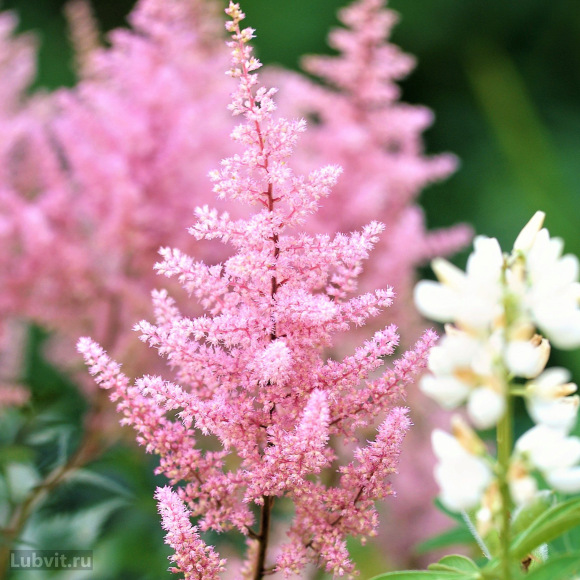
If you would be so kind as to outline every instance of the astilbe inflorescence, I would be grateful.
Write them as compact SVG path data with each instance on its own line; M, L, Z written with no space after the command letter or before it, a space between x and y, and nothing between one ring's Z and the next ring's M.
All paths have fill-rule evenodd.
M390 407L423 367L435 335L431 331L382 374L376 372L399 343L395 326L383 328L343 360L325 360L325 350L335 345L335 335L366 323L391 304L394 292L389 288L351 298L364 261L384 228L377 221L350 235L286 233L301 226L335 184L341 169L330 165L304 176L295 175L287 162L306 123L275 117L274 90L259 86L255 71L261 66L249 45L254 30L238 27L244 16L237 4L229 4L232 64L229 74L238 81L229 110L245 119L231 135L241 149L210 174L217 196L259 207L248 219L235 219L204 206L196 211L198 221L189 231L197 240L218 239L233 246L235 253L221 264L209 266L173 249L163 248L157 272L177 279L199 301L207 313L194 319L183 315L165 291L154 292L156 324L142 322L136 327L142 338L166 357L176 376L172 382L157 376L144 376L133 385L101 347L86 337L78 345L98 383L110 392L126 422L137 430L139 441L162 457L158 471L165 474L176 491L166 488L157 492L168 542L174 547L176 568L188 578L216 578L223 563L201 543L198 531L236 529L248 538L249 550L244 573L256 579L269 572L297 573L311 561L340 576L355 572L346 548L346 536L374 536L378 520L373 501L392 493L387 478L395 472L402 439L410 424L406 409ZM356 429L370 426L386 413L374 441L356 451L354 460L338 469L337 486L326 485L326 472L337 471L335 453L328 439L334 436L354 438ZM267 552L274 503L284 497L292 501L296 512L276 560ZM223 449L208 451L196 443L199 433L217 438ZM203 555L208 564L200 569L191 559L190 550ZM198 518L197 529L190 527L184 514Z
M11 17L4 14L0 27L5 62L0 107L0 122L4 135L0 152L0 265L6 274L1 281L0 318L9 319L18 316L50 330L61 346L55 361L67 370L76 363L73 345L79 334L91 333L118 356L126 359L127 329L149 311L149 297L153 279L150 266L161 243L183 244L193 206L203 193L198 184L205 179L215 154L226 156L232 149L224 137L233 125L225 109L229 96L228 81L214 71L227 67L227 51L223 48L220 17L212 12L211 4L201 0L141 0L130 15L131 29L112 31L109 46L95 46L96 38L86 39L86 28L90 28L83 0L77 0L69 12L75 27L81 67L79 82L73 87L29 98L24 94L34 75L34 52L29 39L9 36L14 26ZM221 101L225 108L214 106Z
M457 167L457 159L451 154L425 155L422 133L433 122L433 113L425 107L400 102L401 91L397 83L408 75L415 66L415 59L388 41L399 15L385 7L385 0L358 0L339 11L338 17L345 27L332 30L328 44L338 52L333 56L309 56L303 59L303 68L323 82L317 83L302 75L280 74L281 109L315 119L294 162L302 171L331 160L342 165L343 174L328 203L306 224L314 231L348 231L359 228L370 220L377 219L384 223L388 234L380 240L371 260L373 267L365 269L360 281L364 288L373 288L387 280L396 289L398 298L391 314L404 332L403 339L409 341L421 324L411 304L416 268L434 257L453 253L467 244L473 234L466 224L435 231L427 231L423 213L416 200L426 186L448 177Z
M422 133L433 122L433 113L425 107L402 102L399 82L411 72L416 60L389 41L392 29L398 20L398 15L385 7L385 0L358 0L340 11L338 16L344 27L332 31L329 43L338 53L333 56L308 56L303 61L303 68L319 79L310 80L304 75L281 74L275 78L280 84L281 110L304 115L314 120L293 160L294 166L304 171L330 160L341 165L343 173L329 200L305 225L308 231L351 231L374 219L379 220L385 225L387 234L381 238L359 280L363 291L388 283L396 289L397 299L390 311L391 318L400 328L403 344L409 344L425 324L412 305L412 294L417 268L433 258L454 252L466 244L473 234L467 224L433 231L427 230L423 211L417 202L423 190L431 184L446 178L456 169L457 159L451 154L426 155ZM413 545L446 526L443 516L428 508L437 493L430 474L435 461L428 444L430 431L446 419L438 409L413 389L408 395L415 427L405 442L406 453L402 456L399 479L401 492L398 501L387 506L391 515L382 522L389 538L385 546L391 560L401 565L408 565ZM403 531L395 522L402 520L407 522Z
M11 332L15 322L33 323L50 331L50 361L68 374L80 369L74 346L79 335L92 334L117 358L142 369L150 360L146 348L134 349L130 327L150 310L150 292L154 278L151 267L161 243L179 244L186 240L191 211L204 189L200 187L217 153L221 158L232 150L225 136L234 124L225 109L230 89L228 79L216 72L226 66L228 56L221 39L221 20L205 0L140 0L130 16L131 29L111 32L109 46L99 46L86 0L75 0L69 11L77 49L80 79L76 86L49 93L27 93L35 73L35 42L29 35L15 35L16 18L8 13L0 15L0 125L3 137L0 148L0 335ZM85 390L89 403L79 443L71 455L55 454L42 482L8 505L0 550L0 576L8 560L11 543L24 534L30 516L48 492L119 437L114 412L105 397L82 372L74 377ZM28 393L14 384L26 368L8 369L4 365L0 373L0 406L24 404ZM0 358L4 358L4 340L0 338ZM35 415L43 408L31 406ZM225 107L214 107L221 99Z

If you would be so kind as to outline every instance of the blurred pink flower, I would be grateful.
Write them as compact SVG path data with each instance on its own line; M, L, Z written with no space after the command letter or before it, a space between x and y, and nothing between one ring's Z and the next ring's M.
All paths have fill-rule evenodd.
M468 244L472 236L471 228L465 225L434 231L427 231L422 210L416 202L424 187L448 177L457 167L457 159L449 154L426 156L421 133L433 123L433 113L425 107L401 103L398 83L415 67L415 60L388 41L391 30L398 18L395 12L385 9L385 0L358 0L339 12L339 18L346 27L333 30L328 43L339 53L335 56L308 56L302 61L305 70L319 78L323 84L308 80L306 76L281 72L274 77L280 88L280 108L285 114L302 115L311 120L303 145L293 162L303 172L330 160L341 165L343 173L330 199L326 201L308 226L315 231L352 231L375 219L385 224L387 235L381 239L361 280L364 289L387 283L395 289L398 299L393 310L393 319L401 329L404 341L410 343L423 325L411 303L416 267L428 263L433 257L453 253Z

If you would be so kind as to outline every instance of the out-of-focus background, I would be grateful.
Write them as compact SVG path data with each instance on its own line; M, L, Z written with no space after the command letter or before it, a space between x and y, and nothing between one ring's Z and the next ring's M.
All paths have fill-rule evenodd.
M392 40L419 60L416 70L403 84L403 101L427 105L436 112L436 124L424 135L428 153L451 151L461 159L460 169L452 178L425 191L422 200L430 227L448 226L461 221L472 223L477 233L498 237L505 249L537 208L546 211L549 231L566 239L566 250L580 256L580 3L576 0L528 0L517 2L469 0L391 0L388 5L402 15ZM53 544L65 545L67 539L53 536L57 533L93 534L107 560L107 567L94 572L93 578L134 580L169 578L162 539L151 491L164 480L151 476L156 460L138 455L121 445L103 457L86 477L86 489L68 487L44 508L44 515L61 517L62 527L47 524L46 534ZM256 45L262 62L298 69L301 54L330 52L324 40L329 29L337 24L336 10L347 2L300 0L285 2L266 0L245 0L242 4L250 25L257 29ZM0 7L18 12L21 31L34 31L41 43L37 89L74 84L72 57L60 0L5 0ZM92 0L96 15L103 32L122 25L134 2L126 0ZM37 360L33 351L27 364L36 370L29 380L55 392L63 390L74 399L74 389ZM572 369L577 382L580 378L580 356L575 352L557 355L554 361ZM65 504L76 519L74 526L66 522ZM52 577L50 572L30 572L36 580ZM94 503L95 490L111 500ZM79 414L74 400L67 413ZM456 259L460 265L466 260L464 254ZM366 556L376 564L378 555ZM26 572L13 577L26 580Z
M451 180L426 192L423 199L430 224L435 226L470 220L478 232L499 237L500 242L508 243L523 223L537 208L547 212L547 225L552 232L565 238L567 250L580 254L580 244L575 217L580 206L580 5L573 0L528 0L519 3L443 0L415 0L411 3L400 0L391 0L388 5L402 15L392 40L419 60L416 71L403 83L403 100L427 105L436 113L436 123L425 135L429 152L452 151L462 160L461 169ZM246 0L242 6L247 14L247 23L258 30L255 42L261 61L298 69L301 54L330 52L324 40L329 29L336 24L336 12L346 1L313 2L302 0L283 3L264 0ZM20 30L34 30L41 38L39 86L54 87L75 82L61 0L4 0L2 9L16 10L21 19ZM102 31L125 25L125 18L134 3L129 0L92 0Z

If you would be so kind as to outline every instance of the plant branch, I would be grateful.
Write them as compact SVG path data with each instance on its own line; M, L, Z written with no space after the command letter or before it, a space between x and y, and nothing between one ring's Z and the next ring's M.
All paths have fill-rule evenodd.
M511 580L510 553L509 549L511 540L510 526L511 522L511 497L508 482L508 473L513 441L513 397L507 393L506 398L506 409L504 415L498 424L497 429L498 463L499 467L499 471L498 475L501 500L501 528L500 532L501 548L501 565L503 577L502 580Z
M261 580L268 572L265 567L266 554L268 546L272 504L273 506L273 497L269 496L263 496L264 503L262 507L261 514L260 531L257 537L259 544L259 548L253 580Z

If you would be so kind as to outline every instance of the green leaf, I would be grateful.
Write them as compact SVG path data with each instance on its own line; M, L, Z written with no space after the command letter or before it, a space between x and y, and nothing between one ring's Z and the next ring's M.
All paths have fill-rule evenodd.
M461 555L449 555L444 557L438 562L430 565L428 570L418 571L410 571L390 572L376 577L371 580L477 580L482 578L480 570L476 564L470 559Z
M535 519L529 527L512 541L511 551L514 557L518 559L523 559L537 547L543 543L547 543L557 538L568 530L580 524L580 498L576 498L563 503L558 504L550 508Z
M449 555L444 557L438 562L429 566L429 570L452 571L456 571L461 573L466 572L474 573L473 572L479 573L479 568L470 558L460 555Z
M472 544L474 541L473 537L467 528L463 525L448 530L434 537L424 541L417 545L416 550L415 548L416 553L421 554L453 545L466 544Z
M34 451L28 447L21 445L11 445L13 446L0 447L0 465L4 465L10 463L30 463L34 458Z
M370 580L459 580L462 578L466 580L469 578L477 578L473 576L461 573L445 571L429 570L422 570L420 571L407 571L391 572L380 575L373 578Z
M445 507L438 496L433 502L436 508L440 511L448 516L452 519L461 524L465 525L462 515L460 513L454 512Z
M516 535L527 529L536 519L550 508L554 503L554 492L547 490L543 490L537 494L535 498L529 503L518 510L512 522L512 534Z
M580 576L580 552L566 554L552 557L543 565L532 570L525 576L526 580L572 580Z
M67 482L82 483L94 486L98 488L105 489L117 495L128 498L133 497L134 494L126 487L117 481L111 478L94 471L86 469L77 469L67 478Z

